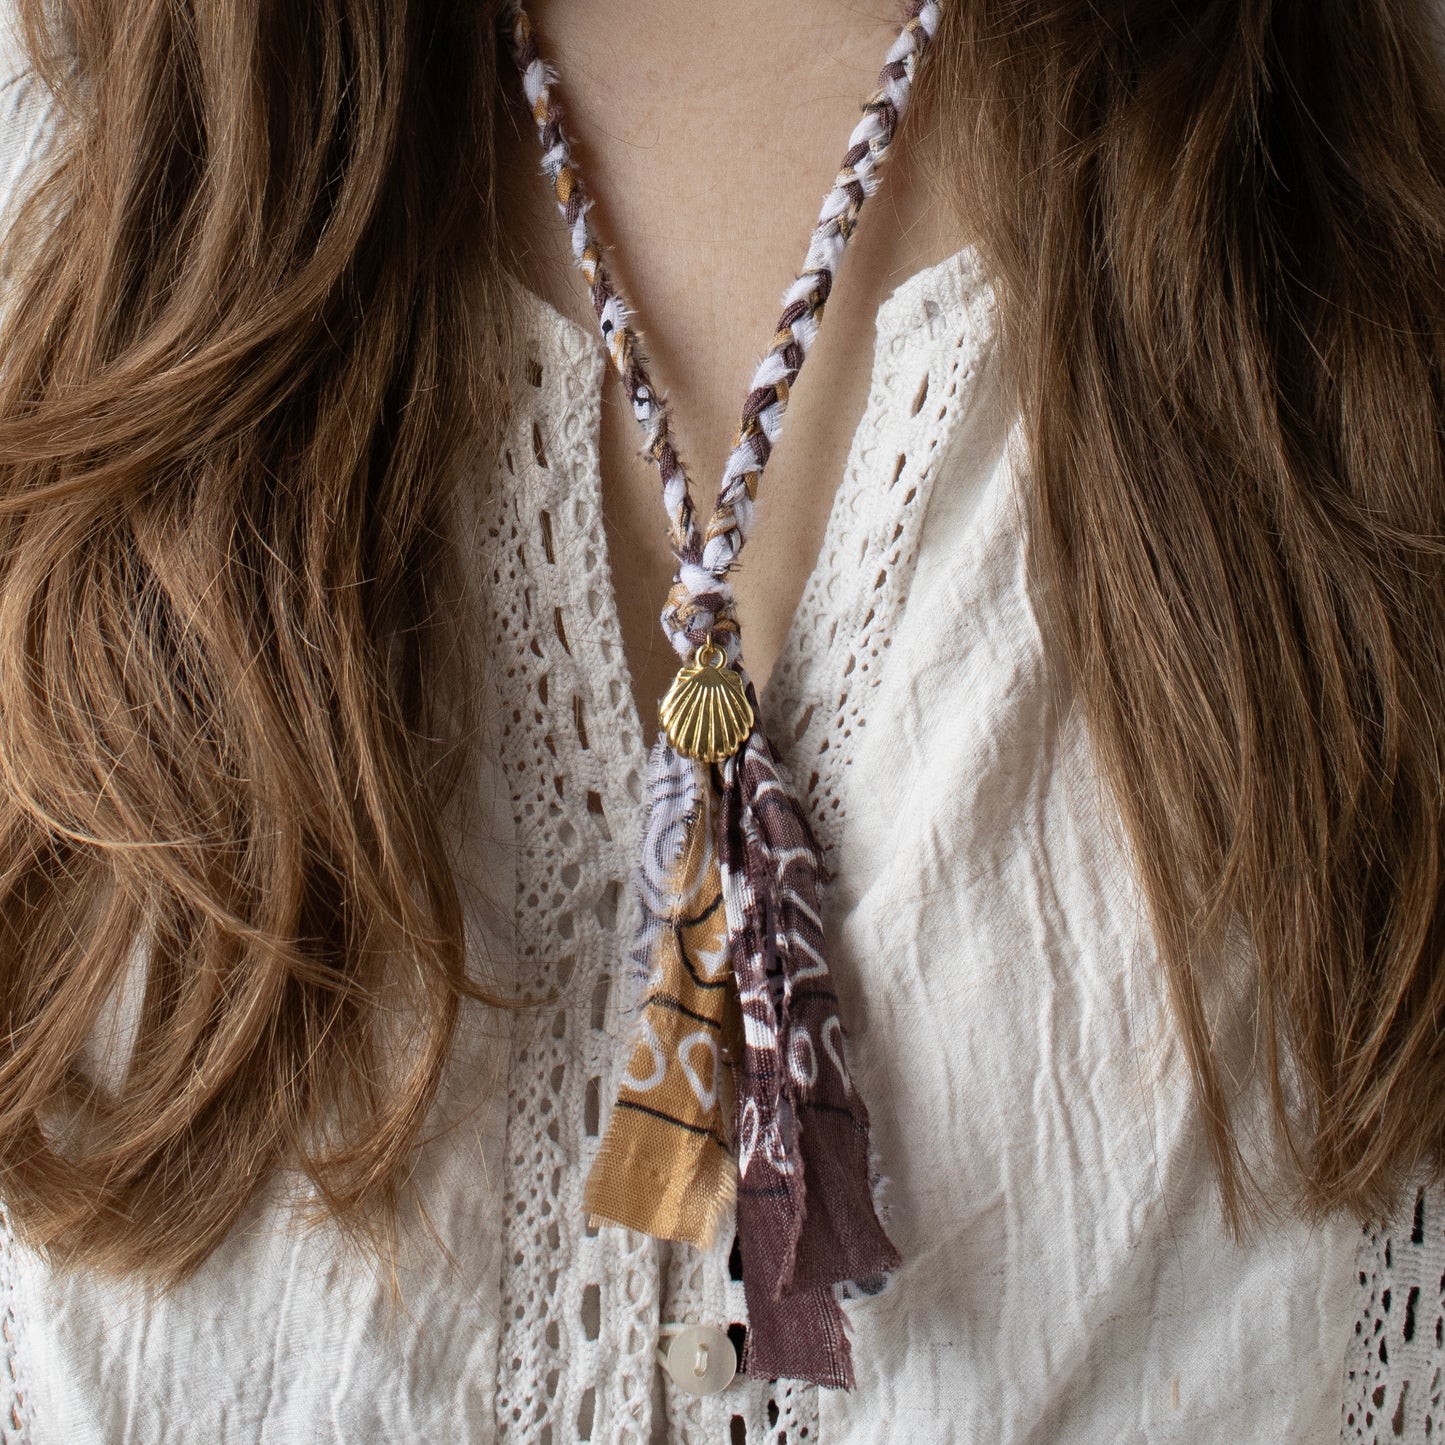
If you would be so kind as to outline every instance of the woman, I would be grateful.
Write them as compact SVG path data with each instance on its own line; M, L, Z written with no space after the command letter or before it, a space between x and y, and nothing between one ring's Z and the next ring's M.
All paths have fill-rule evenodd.
M881 1225L902 1258L886 1288L845 1291L854 1389L732 1375L734 1347L775 1301L749 1287L749 1238L725 1217L705 1248L589 1220L583 1192L636 1071L638 858L654 708L678 665L654 635L674 567L628 410L658 424L634 370L622 407L536 161L555 59L582 166L699 483L724 473L741 388L896 19L882 9L545 2L530 19L448 0L321 0L309 6L18 1L6 167L15 178L0 375L0 889L6 1052L0 1064L0 1195L6 1203L12 1434L49 1440L1299 1441L1426 1437L1439 1354L1441 1228L1428 1191L1445 1130L1440 924L1445 465L1440 423L1445 94L1425 0L1073 4L1071 0L961 0L942 6L884 182L841 269L734 587L761 721L826 853L826 947L876 1152Z

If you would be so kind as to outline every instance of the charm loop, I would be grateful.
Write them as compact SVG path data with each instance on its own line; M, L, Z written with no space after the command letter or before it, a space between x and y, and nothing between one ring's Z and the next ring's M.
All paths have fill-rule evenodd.
M726 664L726 652L709 641L696 648L691 661L680 669L659 707L659 719L673 750L690 759L710 764L721 762L734 755L753 728L754 714L740 675Z

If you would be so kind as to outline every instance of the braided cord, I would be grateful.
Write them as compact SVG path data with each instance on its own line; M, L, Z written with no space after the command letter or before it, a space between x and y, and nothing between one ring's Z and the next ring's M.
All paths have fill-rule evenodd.
M542 164L568 228L574 259L587 284L605 347L645 438L644 451L658 468L677 573L661 620L673 646L683 657L705 642L722 647L735 665L741 651L732 588L726 579L753 527L760 479L779 437L790 394L813 343L845 249L856 227L865 200L879 185L881 168L907 104L916 68L938 26L938 0L907 0L903 27L887 53L876 91L866 100L833 185L824 199L800 274L784 295L782 312L769 349L752 378L714 506L704 528L699 529L690 480L673 440L669 406L651 381L643 348L630 322L631 311L610 272L590 219L592 202L567 139L555 72L539 57L535 29L520 0L509 5L512 48L542 147Z

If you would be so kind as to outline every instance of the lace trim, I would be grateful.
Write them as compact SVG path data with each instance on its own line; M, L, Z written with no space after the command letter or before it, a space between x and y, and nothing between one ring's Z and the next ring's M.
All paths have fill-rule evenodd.
M653 1349L657 1319L657 1256L654 1241L619 1231L582 1228L581 1184L597 1146L600 1105L608 1093L617 1008L611 971L626 905L623 886L639 826L643 754L610 596L595 477L601 357L566 330L547 348L533 335L534 360L528 371L536 405L520 407L498 476L480 489L482 602L492 613L483 630L497 649L490 663L502 704L500 754L517 824L519 979L536 1007L515 1020L512 1055L503 1236L503 1308L497 1404L500 1437L534 1442L599 1440L644 1445L650 1432Z
M0 1392L5 1397L0 1404L0 1445L27 1445L31 1438L28 1399L21 1352L17 1286L14 1255L16 1245L7 1211L0 1206L0 1354L3 1358L3 1371L0 1375Z
M1347 1445L1386 1445L1397 1441L1422 1442L1437 1440L1445 1433L1445 1407L1442 1403L1442 1365L1445 1361L1445 1200L1438 1189L1417 1190L1411 1215L1399 1228L1365 1228L1357 1258L1359 1312L1347 1350L1341 1440Z
M906 600L941 459L973 400L974 381L992 354L996 329L994 298L974 253L965 251L907 281L880 310L874 375L863 423L855 437L830 519L822 558L810 578L763 701L771 737L807 796L812 824L825 848L836 846L845 820L844 778ZM945 348L936 344L941 333L953 343Z

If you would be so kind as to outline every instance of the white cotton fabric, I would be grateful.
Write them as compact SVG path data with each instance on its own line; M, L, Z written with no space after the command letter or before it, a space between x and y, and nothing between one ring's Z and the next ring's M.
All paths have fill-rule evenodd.
M323 1227L304 1229L279 1197L267 1201L193 1279L167 1296L52 1269L12 1241L0 1253L7 1402L0 1437L39 1445L539 1441L965 1445L1302 1445L1339 1439L1424 1440L1424 1415L1376 1342L1404 1329L1388 1302L1390 1258L1354 1221L1267 1224L1240 1246L1224 1230L1139 888L1066 680L1051 665L1025 568L1021 502L1029 482L995 345L994 298L970 251L907 280L878 311L871 387L819 555L764 702L771 737L803 790L834 874L826 923L855 1066L873 1115L892 1234L907 1261L887 1293L847 1304L859 1380L852 1395L744 1380L703 1401L680 1394L655 1363L658 1338L673 1324L746 1322L724 1234L706 1254L585 1222L580 1189L605 1121L626 1020L627 875L640 827L646 752L621 645L600 506L598 434L605 369L600 343L531 295L519 297L531 355L502 455L477 459L462 541L477 578L476 635L487 640L487 747L453 820L474 967L536 1001L516 1014L470 1013L418 1177L428 1223L409 1227L395 1293ZM0 93L29 100L0 109L0 176L20 176L45 115L20 79ZM1422 1321L1438 1319L1437 1247L1410 1265ZM1409 1369L1438 1378L1441 1349L1411 1327Z

